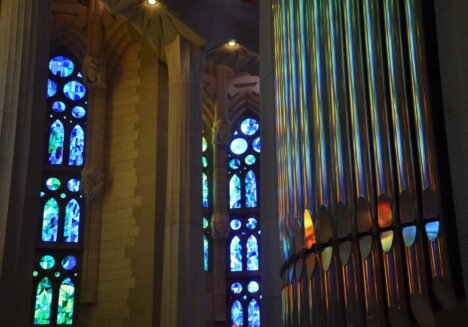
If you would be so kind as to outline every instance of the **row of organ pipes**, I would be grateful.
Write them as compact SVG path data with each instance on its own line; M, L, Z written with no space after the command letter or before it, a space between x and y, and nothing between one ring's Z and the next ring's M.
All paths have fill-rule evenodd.
M439 192L424 44L421 0L276 0L273 4L276 85L275 85L279 212L282 252L285 262L282 268L283 286L283 317L285 326L362 326L366 324L380 326L414 317L413 307L424 306L431 302L430 293L435 283L448 288L450 278L444 253L444 218L440 208Z

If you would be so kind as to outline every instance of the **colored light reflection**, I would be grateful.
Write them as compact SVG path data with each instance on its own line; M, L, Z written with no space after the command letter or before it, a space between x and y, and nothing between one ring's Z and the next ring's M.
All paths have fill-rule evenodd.
M315 229L313 224L312 217L309 210L306 209L304 212L304 231L305 235L304 236L304 240L306 248L311 248L315 243Z
M380 234L380 237L382 248L385 253L387 253L391 250L393 242L394 236L394 232L392 231L385 231Z
M389 226L391 225L393 221L393 217L392 210L389 202L380 202L378 205L378 224L380 228L384 228Z
M436 221L432 222L426 223L425 228L428 239L432 242L433 242L437 239L439 231L440 225L439 221Z

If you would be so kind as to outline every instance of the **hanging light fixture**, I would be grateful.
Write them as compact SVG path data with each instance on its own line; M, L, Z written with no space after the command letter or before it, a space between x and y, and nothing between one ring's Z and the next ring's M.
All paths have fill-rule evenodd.
M232 39L228 41L227 44L229 47L233 47L237 46L237 44L236 40Z
M147 0L147 3L152 6L157 4L157 0Z

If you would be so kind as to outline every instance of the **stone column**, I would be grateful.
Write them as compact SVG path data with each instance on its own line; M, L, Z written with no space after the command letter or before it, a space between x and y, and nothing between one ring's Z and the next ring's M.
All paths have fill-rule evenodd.
M100 243L102 212L102 196L104 177L103 167L104 163L104 157L106 114L106 103L107 91L105 62L103 46L104 34L104 28L102 20L103 6L98 0L90 0L88 8L88 52L83 64L83 74L85 83L88 89L88 117L85 162L85 166L83 170L81 183L86 202L84 245L80 302L85 303L93 303L97 302Z
M260 168L261 172L260 183L261 188L260 201L260 208L262 236L261 260L262 283L261 288L263 296L262 302L261 321L262 325L271 327L282 326L281 288L282 284L279 272L283 260L280 254L278 213L276 153L276 115L274 99L274 63L272 15L272 0L265 0L260 2L260 106L262 150Z
M202 216L201 197L201 152L200 141L202 137L201 87L202 57L202 50L179 35L165 46L168 70L169 98L168 131L167 181L163 268L161 317L160 326L205 326L205 312L204 307L205 299L203 261L203 232L200 220Z
M464 0L455 0L451 1L435 0L435 10L441 81L442 88L445 125L447 136L447 146L449 158L455 215L457 224L457 235L453 235L448 241L456 246L457 241L452 239L458 237L458 241L465 288L465 294L468 293L468 221L466 217L468 210L468 172L466 168L468 164L468 132L468 63L466 59L468 55L468 22L466 18L468 14L468 3Z
M39 195L41 187L42 166L44 159L44 129L49 43L50 9L50 0L1 0L0 5L0 160L1 165L0 174L0 326L23 326L30 325L32 317L32 276L34 256L34 248L40 223Z
M227 317L226 312L226 240L229 234L229 220L227 194L228 190L226 169L227 165L227 142L229 138L229 126L227 117L228 109L228 82L233 73L230 68L220 65L216 65L215 71L216 77L216 105L212 130L213 148L213 190L214 197L212 221L213 253L213 316L215 322L225 322Z

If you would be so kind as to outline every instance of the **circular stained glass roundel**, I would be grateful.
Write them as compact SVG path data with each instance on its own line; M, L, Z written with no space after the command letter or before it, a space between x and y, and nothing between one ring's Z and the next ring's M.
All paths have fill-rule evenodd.
M53 268L55 264L55 260L52 256L48 255L44 255L40 260L39 264L42 269L47 270Z
M231 291L235 294L239 294L241 293L243 288L242 289L242 285L238 282L233 282L235 283L232 283L231 287Z
M258 292L259 288L259 286L258 282L254 281L252 281L248 283L247 288L250 293L254 293Z
M66 107L65 104L61 101L56 101L52 103L52 108L54 112L56 112L60 113L64 111L65 111Z
M255 156L250 154L251 155L247 155L245 158L245 162L247 165L251 165L255 163L256 161L256 160Z
M240 163L241 164L239 159L231 159L229 163L230 168L233 169L238 169L240 167Z
M260 153L261 147L260 137L258 137L254 139L252 143L253 148L256 152Z
M236 138L231 142L230 147L231 151L235 154L239 155L244 153L247 149L248 148L248 144L246 140L242 138Z
M73 72L74 68L74 64L73 63L69 58L62 56L57 56L50 60L49 64L49 68L52 73L56 76L61 77L65 77L70 76Z
M249 136L254 134L258 131L259 127L259 124L257 120L251 118L247 118L242 122L240 127L243 134L247 135Z
M237 230L241 227L241 223L240 220L236 219L233 219L230 223L230 225L231 229L236 230Z
M52 178L47 179L46 184L47 188L52 191L56 191L61 185L61 183L59 179L54 177L50 177Z
M76 179L70 179L67 183L67 187L69 191L74 192L78 192L80 189L80 180Z
M50 79L48 79L47 88L47 96L50 97L54 96L56 94L57 90L57 84L53 81Z
M254 218L248 218L247 222L246 227L250 229L255 229L257 226L257 220Z
M75 256L67 256L63 258L61 263L63 268L67 270L71 270L75 268L76 266L77 261Z
M85 95L86 91L85 86L81 83L77 81L71 81L67 83L64 86L63 90L65 95L68 99L76 101L82 99Z
M72 109L72 114L74 118L82 118L86 115L86 111L83 107L79 106L77 106Z

